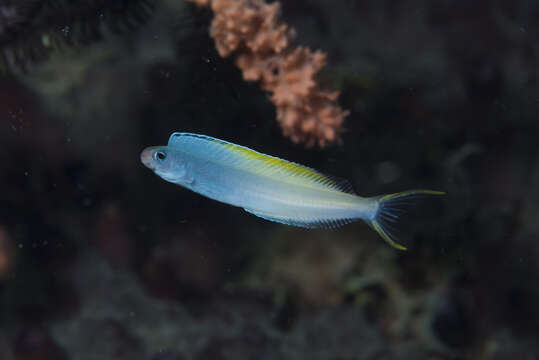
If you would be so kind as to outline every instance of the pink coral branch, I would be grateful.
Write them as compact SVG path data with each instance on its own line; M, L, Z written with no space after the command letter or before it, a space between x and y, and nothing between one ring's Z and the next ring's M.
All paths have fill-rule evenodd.
M277 119L285 136L289 137L295 142L301 142L309 146L316 144L322 147L328 142L337 140L343 130L343 121L349 112L340 108L337 104L338 92L321 89L317 84L316 75L326 63L326 55L320 51L313 52L309 48L292 46L295 31L280 20L280 4L276 2L268 4L261 0L187 0L202 6L210 6L215 15L211 27L210 33L215 42L218 53L224 58L236 52L236 63L243 73L243 78L247 81L259 81L262 89L271 93L271 99L277 109Z

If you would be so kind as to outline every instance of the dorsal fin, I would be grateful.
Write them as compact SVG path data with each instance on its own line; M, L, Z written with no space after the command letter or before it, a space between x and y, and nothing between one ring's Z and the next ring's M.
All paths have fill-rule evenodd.
M168 146L178 148L208 159L220 162L237 168L264 176L276 178L286 182L352 194L355 194L352 185L346 180L326 175L314 169L292 162L272 156L261 153L246 147L208 136L189 133L180 133L176 132L171 135L169 139Z

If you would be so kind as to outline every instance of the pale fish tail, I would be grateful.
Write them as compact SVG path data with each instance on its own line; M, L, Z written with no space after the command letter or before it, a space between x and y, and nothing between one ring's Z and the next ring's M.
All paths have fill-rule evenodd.
M420 197L431 195L443 195L446 193L441 191L417 189L379 196L375 197L378 203L378 207L375 215L370 219L366 221L383 239L393 247L400 250L406 250L405 246L398 244L394 229L399 220L400 216L408 206Z

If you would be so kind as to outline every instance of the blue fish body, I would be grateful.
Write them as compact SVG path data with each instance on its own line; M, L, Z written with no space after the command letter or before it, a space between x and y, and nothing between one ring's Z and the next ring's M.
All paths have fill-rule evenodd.
M401 245L397 244L388 229L390 222L397 221L399 204L403 198L424 194L442 194L441 192L429 190L416 190L395 194L366 198L355 195L349 182L325 175L313 169L275 157L263 154L245 147L207 136L189 133L172 133L167 146L155 146L147 148L141 153L141 162L165 180L184 187L209 198L241 208L264 219L290 225L308 228L333 228L360 219L365 221L393 246L400 249L406 249Z

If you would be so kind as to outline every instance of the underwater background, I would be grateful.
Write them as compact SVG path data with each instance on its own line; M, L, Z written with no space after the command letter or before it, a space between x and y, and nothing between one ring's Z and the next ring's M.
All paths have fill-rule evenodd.
M326 53L326 65L315 76L321 88L338 91L344 122L335 122L335 137L321 143L285 136L272 99L259 82L245 81L233 55L221 57L211 36L213 11L186 1L0 0L0 262L0 360L127 359L131 360L274 359L388 360L399 359L539 359L539 121L539 2L530 0L465 2L416 0L280 0L280 20L295 31L293 43ZM139 154L145 147L164 144L173 131L186 131L217 137L350 180L360 196L372 196L416 188L444 190L448 195L421 201L408 214L399 239L409 250L394 250L362 221L334 230L305 230L268 222L161 180L140 163ZM230 0L223 3L255 4L259 0Z

